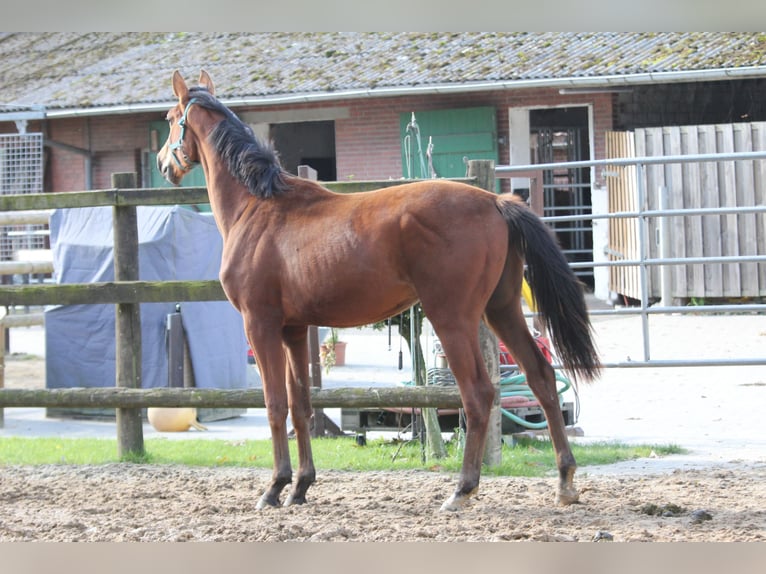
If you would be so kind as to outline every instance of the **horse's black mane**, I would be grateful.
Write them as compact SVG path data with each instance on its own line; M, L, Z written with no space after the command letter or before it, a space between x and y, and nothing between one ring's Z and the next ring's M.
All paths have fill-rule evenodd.
M270 143L260 141L249 127L205 89L201 87L194 87L189 90L189 96L197 99L196 105L222 114L224 118L209 135L210 140L233 176L246 186L250 193L260 198L269 198L283 193L287 188L282 168L276 151Z

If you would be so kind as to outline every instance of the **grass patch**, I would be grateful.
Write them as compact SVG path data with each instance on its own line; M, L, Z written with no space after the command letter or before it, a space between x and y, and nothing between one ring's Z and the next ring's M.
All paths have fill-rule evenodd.
M317 439L312 441L315 464L319 470L331 469L357 471L394 470L423 470L456 472L460 469L462 453L454 442L448 443L448 455L445 459L423 462L420 444L416 442L402 442L379 439L368 441L367 446L357 446L353 437ZM233 441L203 439L179 440L152 438L145 441L146 454L142 457L130 457L124 462L137 462L154 464L177 464L189 466L272 468L271 442L267 440ZM0 465L41 465L46 464L95 465L119 462L116 439L74 439L3 437L0 441ZM555 459L551 443L543 440L530 440L502 448L502 464L498 467L484 470L486 475L507 476L541 476L555 469ZM684 452L681 448L674 445L648 445L630 446L617 443L601 443L581 444L573 443L572 448L579 467L611 463L649 456L653 452L659 456ZM290 441L293 464L297 464L296 441Z
M15 361L28 361L37 360L41 358L39 355L30 354L26 353L11 353L5 357L6 360Z

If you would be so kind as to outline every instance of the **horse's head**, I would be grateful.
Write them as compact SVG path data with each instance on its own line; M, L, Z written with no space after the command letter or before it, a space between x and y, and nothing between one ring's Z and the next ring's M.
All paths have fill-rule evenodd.
M165 179L175 185L179 184L186 173L190 171L199 160L197 139L201 134L188 124L190 110L196 101L179 72L175 70L172 80L173 93L178 99L178 103L167 112L166 119L170 125L169 137L157 155L157 165L158 169ZM213 95L214 85L208 74L203 70L200 74L199 85Z

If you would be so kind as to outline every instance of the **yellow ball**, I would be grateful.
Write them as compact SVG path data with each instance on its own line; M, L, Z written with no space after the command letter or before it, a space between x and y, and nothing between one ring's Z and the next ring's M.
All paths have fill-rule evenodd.
M162 432L182 432L187 431L192 427L198 430L208 430L204 426L199 424L196 419L197 415L197 408L178 408L150 407L147 411L148 420L155 430Z

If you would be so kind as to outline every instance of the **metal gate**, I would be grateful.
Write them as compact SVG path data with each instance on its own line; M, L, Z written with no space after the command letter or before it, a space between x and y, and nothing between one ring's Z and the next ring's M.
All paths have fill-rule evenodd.
M581 160L587 156L587 150L583 150L583 128L573 127L547 127L534 129L533 134L536 138L536 163L541 164L550 164L557 163L557 167L543 170L544 213L544 217L569 216L583 216L591 213L590 167L570 167L567 163ZM592 222L586 219L555 221L551 225L569 262L589 261L592 257ZM577 268L576 275L589 286L593 285L593 268Z
M13 195L37 193L43 193L43 133L23 133L21 134L0 134L0 195ZM0 260L6 261L15 259L20 251L46 248L48 231L46 225L36 224L0 225Z
M763 202L737 201L735 205L673 208L663 201L656 210L649 206L647 185L648 175L651 170L695 166L698 170L711 163L726 166L725 173L732 169L746 169L758 174L766 172L766 151L675 155L656 157L647 156L573 162L558 164L538 164L523 166L498 166L495 171L497 177L519 177L518 172L596 167L608 171L632 166L635 179L636 200L634 204L622 206L614 212L545 217L545 221L550 224L572 221L608 220L610 225L619 220L634 220L637 234L635 252L630 257L625 254L610 261L587 261L570 263L573 269L588 267L629 267L637 270L638 305L621 309L603 310L591 310L590 315L640 315L642 324L643 357L604 365L612 368L747 365L766 365L766 356L733 359L717 358L666 360L654 360L650 358L649 329L648 319L650 315L673 314L766 313L766 303L756 302L766 296L766 284L760 280L766 275L766 206ZM696 266L721 265L739 265L751 264L760 272L749 275L750 289L760 294L756 301L733 304L704 301L700 306L675 305L669 289L670 275L667 271L673 268L690 269ZM672 243L669 221L678 219L712 217L747 216L755 221L752 252L735 254L687 255L674 256L669 248ZM652 305L649 278L650 269L660 276L662 296L658 305ZM656 235L650 232L655 226L659 231Z

